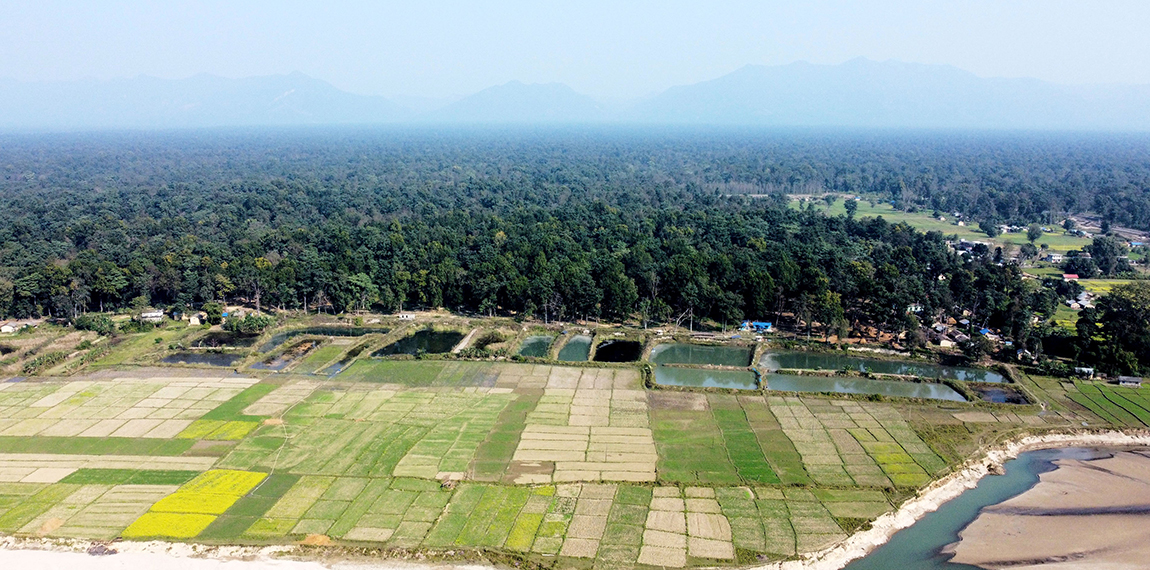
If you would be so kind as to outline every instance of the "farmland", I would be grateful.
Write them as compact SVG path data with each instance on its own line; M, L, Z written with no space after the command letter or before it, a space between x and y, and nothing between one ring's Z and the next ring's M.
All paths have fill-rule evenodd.
M102 369L87 376L30 378L0 383L0 532L23 536L184 540L214 544L281 544L322 536L338 545L481 553L487 551L574 568L678 567L728 565L785 558L832 545L946 471L982 438L1024 427L1061 426L1080 418L1071 411L1040 417L1028 405L1006 412L976 404L894 402L768 392L705 392L646 390L638 368L440 360L362 359L335 376L294 373L255 375L181 374L181 368ZM1085 416L1133 426L1150 421L1150 401L1140 390L1083 386L1059 398ZM931 426L958 425L968 434L941 448ZM333 349L320 357L326 363L340 354Z

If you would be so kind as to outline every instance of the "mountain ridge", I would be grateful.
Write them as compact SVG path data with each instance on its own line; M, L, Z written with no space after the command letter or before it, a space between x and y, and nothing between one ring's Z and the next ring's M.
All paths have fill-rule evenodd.
M856 58L835 66L800 62L774 66L749 64L714 79L672 87L645 99L607 104L561 83L505 82L436 108L413 110L383 97L352 94L300 72L230 79L204 73L172 81L143 75L128 79L24 83L0 77L0 129L198 128L203 127L360 124L605 124L731 125L786 127L1150 130L1150 85L1061 85L1030 78L984 78L952 66Z

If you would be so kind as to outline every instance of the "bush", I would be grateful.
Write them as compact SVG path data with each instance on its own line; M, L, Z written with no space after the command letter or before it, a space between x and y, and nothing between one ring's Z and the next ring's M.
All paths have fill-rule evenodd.
M55 351L39 356L25 364L23 368L23 373L30 375L35 373L43 369L54 365L64 361L67 357L67 353L60 351Z
M104 336L109 336L115 332L115 325L108 315L97 314L95 315L89 314L78 316L73 322L73 326L78 330L83 330L92 331Z
M203 303L202 309L206 316L205 319L207 324L212 325L217 325L221 323L223 318L223 307L218 303L213 302Z
M135 320L130 320L123 323L119 326L120 332L131 333L139 333L151 331L157 328L158 324Z
M260 315L250 314L242 318L228 318L224 324L224 329L230 332L245 335L256 335L261 333L269 327L275 324L275 318L267 315Z

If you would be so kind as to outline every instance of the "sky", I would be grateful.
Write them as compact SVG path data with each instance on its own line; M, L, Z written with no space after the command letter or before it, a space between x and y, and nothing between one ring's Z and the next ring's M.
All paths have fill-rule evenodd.
M354 93L451 100L512 80L534 83L563 82L581 92L605 99L628 99L655 94L669 87L712 79L749 64L779 65L799 61L834 65L857 57L955 66L985 77L1032 77L1062 84L1107 83L1150 83L1150 2L1143 0L768 1L679 0L473 1L422 0L405 2L297 1L290 0L0 1L0 77L28 81L125 78L143 75L175 79L203 73L234 77L302 72Z

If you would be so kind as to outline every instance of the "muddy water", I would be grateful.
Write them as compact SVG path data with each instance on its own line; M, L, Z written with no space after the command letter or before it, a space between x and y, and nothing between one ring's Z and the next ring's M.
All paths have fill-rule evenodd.
M231 366L244 358L241 354L210 352L179 352L170 355L162 359L162 362L172 364L203 364L215 366Z
M549 350L553 340L553 337L546 335L537 335L527 337L522 343L518 351L519 356L542 358L547 356Z
M730 366L735 367L746 367L750 365L751 355L751 350L746 348L730 346L713 346L682 343L670 343L657 345L651 352L650 361L656 364L684 364Z
M372 356L382 356L402 354L412 354L421 353L436 354L449 352L464 338L464 334L453 331L437 331L424 329L391 344L375 352Z
M558 355L558 361L577 362L587 361L590 352L591 344L591 337L586 335L576 335L567 342L560 351Z
M668 386L677 386L703 388L718 388L756 390L755 374L747 370L734 370L691 368L661 365L656 367L654 372L656 384Z

